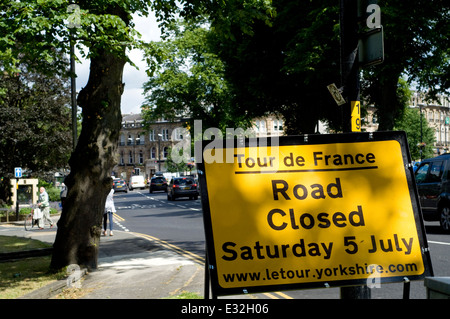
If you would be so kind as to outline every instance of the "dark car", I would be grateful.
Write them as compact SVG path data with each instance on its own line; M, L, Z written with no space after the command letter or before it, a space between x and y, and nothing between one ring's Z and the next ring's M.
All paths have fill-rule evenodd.
M439 221L442 228L449 233L450 229L450 178L449 174L450 166L450 154L445 154L434 158L423 160L415 172L415 177L424 219L428 221Z
M126 182L122 179L115 179L113 182L113 188L115 193L120 192L128 192L128 188Z
M149 188L149 192L152 193L155 191L162 191L167 192L167 180L162 176L155 176L151 178Z
M167 188L167 198L169 201L174 200L179 197L188 197L191 199L198 199L199 194L198 189L197 183L195 182L194 178L190 177L176 177L172 179Z

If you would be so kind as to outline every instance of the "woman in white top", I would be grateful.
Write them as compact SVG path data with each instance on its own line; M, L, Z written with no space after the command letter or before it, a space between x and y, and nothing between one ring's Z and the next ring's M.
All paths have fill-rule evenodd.
M116 211L113 198L114 190L115 189L111 189L111 190L107 197L105 204L105 209L103 217L103 225L104 231L103 233L106 237L107 229L107 219L109 218L110 237L111 236L113 236L113 222L112 217L113 219L113 213L117 212Z

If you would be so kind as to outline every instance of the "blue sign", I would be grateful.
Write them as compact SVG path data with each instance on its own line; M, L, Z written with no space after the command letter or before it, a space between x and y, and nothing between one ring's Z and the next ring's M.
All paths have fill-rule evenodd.
M20 167L16 167L15 170L15 178L21 178L22 176L22 168Z

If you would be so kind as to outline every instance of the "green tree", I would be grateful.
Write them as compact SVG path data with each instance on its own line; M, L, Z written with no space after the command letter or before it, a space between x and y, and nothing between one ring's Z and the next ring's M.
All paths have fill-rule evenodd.
M0 175L4 177L14 177L14 166L24 167L36 175L58 168L65 168L70 154L71 138L70 134L69 91L66 78L58 75L46 75L28 71L25 65L19 65L21 72L17 73L0 75L0 88L3 92L0 102L0 120L1 124L0 147Z
M211 8L211 33L209 37L213 50L221 59L225 66L225 78L229 84L234 107L249 118L261 116L271 113L281 114L285 120L285 132L289 134L314 133L319 119L330 119L336 127L341 123L340 112L327 90L327 85L334 82L339 83L339 52L338 23L339 13L335 1L300 1L280 0L272 3L265 1L250 1L246 3L231 1L223 8Z
M318 119L331 118L338 126L341 121L340 113L325 86L339 80L339 42L337 36L338 10L329 2L300 3L286 0L277 1L274 5L269 1L250 0L207 3L200 1L191 2L188 18L206 17L210 23L199 24L209 27L209 32L197 27L194 31L186 27L175 29L174 36L159 44L148 56L160 57L158 50L163 50L167 58L162 64L162 71L156 74L146 83L147 105L156 105L155 109L147 109L152 115L159 116L164 113L170 117L187 109L188 115L206 120L207 125L222 128L228 125L246 127L252 118L272 113L284 115L288 133L314 132ZM155 60L149 65L152 71L156 69L155 62L163 62ZM180 60L185 67L187 58L189 67L180 68Z
M111 171L116 162L116 151L121 122L120 103L124 85L122 78L124 64L130 62L126 55L126 50L140 46L132 20L132 14L146 15L150 6L154 7L160 18L167 14L170 18L171 12L177 8L175 1L154 1L150 3L143 0L130 1L124 0L77 1L80 9L68 13L69 0L36 0L10 1L0 0L0 50L3 63L1 71L9 73L18 71L17 64L20 60L28 62L29 68L54 74L65 74L68 68L66 61L59 59L61 52L68 53L70 40L75 38L83 55L90 59L90 72L88 82L80 92L77 101L82 110L82 128L76 148L69 160L71 172L66 181L68 192L65 206L58 224L58 229L54 245L51 267L57 269L72 264L96 268L102 216L106 197L112 185ZM72 32L67 27L67 20L79 22L80 27Z
M410 151L411 157L414 160L429 158L434 156L433 145L435 139L434 128L429 127L425 117L420 115L420 110L416 108L407 108L401 118L397 119L394 129L404 131L406 132Z
M402 116L406 105L401 102L401 91L398 91L400 78L406 77L409 84L414 83L432 98L439 92L444 92L450 89L449 73L450 69L450 51L448 45L450 34L450 6L448 2L439 0L426 1L422 0L405 1L397 0L387 0L380 4L382 10L381 20L384 30L384 38L385 60L383 64L367 69L364 73L365 85L363 90L364 98L377 107L377 115L379 122L379 130L392 130L396 119Z
M215 39L214 51L225 64L225 77L233 97L233 104L250 118L269 112L278 112L284 115L287 133L312 133L318 119L327 120L332 128L339 131L342 126L342 115L340 108L336 106L325 86L331 83L339 83L339 9L336 1L302 1L281 0L271 3L267 1L228 1L215 6L206 4L200 7L207 13L211 24L211 38ZM391 0L380 3L382 11L381 21L384 27L385 49L385 63L364 70L363 98L378 108L377 116L380 122L380 130L392 129L395 118L400 117L404 109L399 84L400 77L406 76L410 84L414 81L422 88L428 88L431 95L449 89L449 50L447 45L449 36L449 4L441 0L416 0L410 1Z
M172 148L169 148L168 153L168 155L166 161L166 167L167 171L172 173L190 171L191 167L189 166L188 165L187 161L178 161L173 159L173 152ZM177 155L181 156L183 155L180 151Z
M70 120L70 115L68 107L69 95L66 78L56 75L46 75L28 71L24 64L17 66L22 72L9 74L0 74L0 88L2 95L0 102L0 175L2 179L0 189L0 199L7 203L10 203L11 191L10 179L14 177L14 167L22 167L27 169L28 173L35 177L41 176L46 172L59 168L66 168L71 149Z
M202 119L203 128L216 127L225 131L225 128L237 125L245 127L249 124L243 122L243 113L238 114L232 104L232 99L227 82L224 78L224 66L221 60L211 51L207 38L209 33L206 21L202 20L188 23L178 20L167 26L166 33L163 41L150 43L146 47L146 58L148 65L149 80L144 84L145 101L142 109L144 118L148 124L159 118L164 118L173 120L179 117L184 117L190 119L189 126L193 128L193 119Z

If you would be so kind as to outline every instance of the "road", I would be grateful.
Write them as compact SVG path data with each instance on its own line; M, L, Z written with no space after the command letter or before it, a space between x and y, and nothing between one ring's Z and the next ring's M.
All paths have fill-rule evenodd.
M158 192L151 194L146 190L134 190L127 194L123 193L119 193L115 194L115 204L118 215L124 219L124 221L119 221L122 226L130 231L151 236L197 255L202 259L205 255L205 240L203 222L203 218L200 199L196 200L190 200L187 198L180 198L172 202L168 202L166 193Z
M168 202L166 193L160 192L151 194L146 190L135 190L128 193L115 193L115 202L118 218L114 228L141 234L150 240L155 240L192 258L199 262L204 262L205 252L205 241L201 203L200 199L192 200L181 198L173 202ZM450 277L450 235L442 232L437 223L426 223L427 236L430 246L432 263L435 276ZM339 298L340 288L335 288L322 289L300 290L265 294L261 296L269 298L293 298L297 299L314 298L324 299L328 298L333 299ZM385 284L378 288L371 289L371 295L373 299L401 299L403 292L403 284L398 282L393 284ZM426 290L422 281L411 282L410 299L426 299Z

